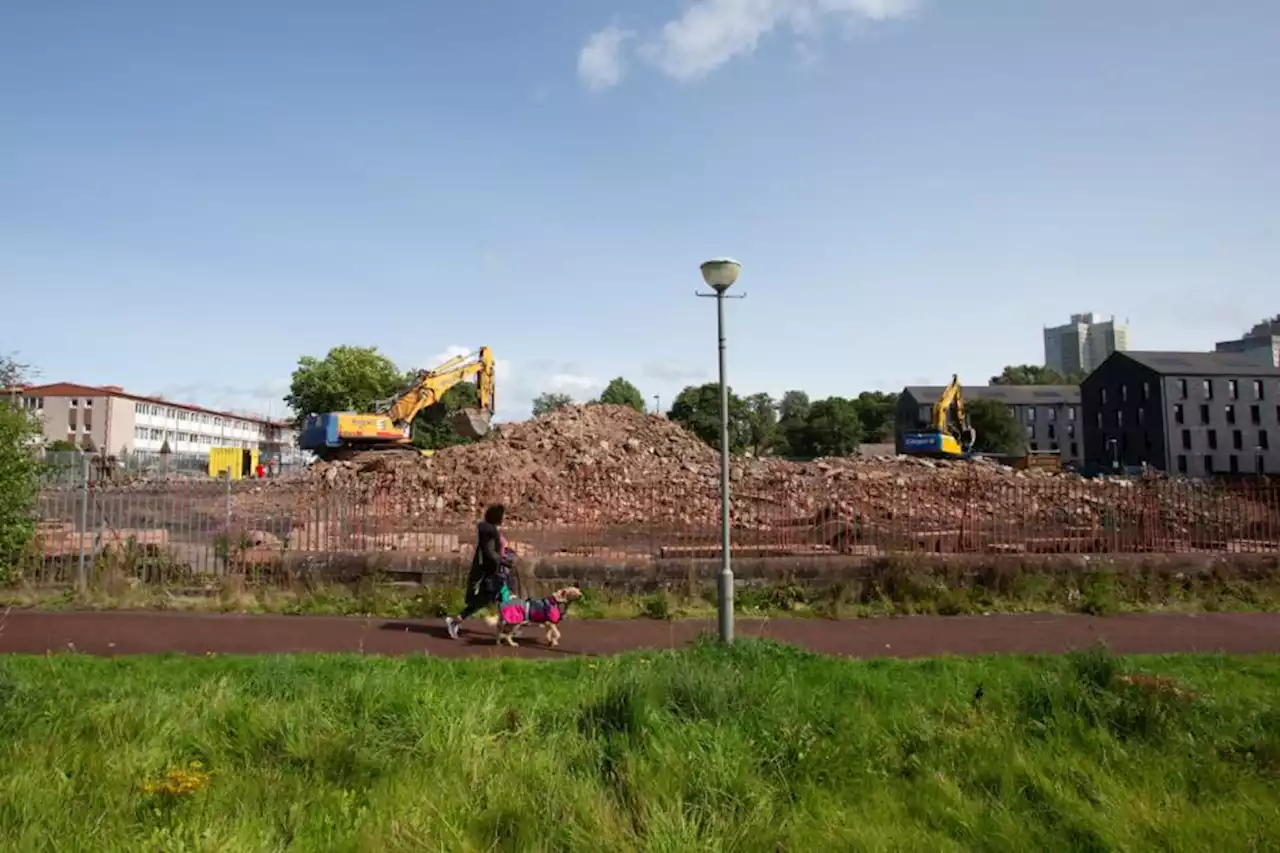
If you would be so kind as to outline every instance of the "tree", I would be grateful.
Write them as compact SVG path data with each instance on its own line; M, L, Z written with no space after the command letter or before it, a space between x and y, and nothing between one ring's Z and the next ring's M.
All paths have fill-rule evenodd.
M532 406L532 413L535 418L574 404L573 398L566 393L544 392L534 399Z
M23 407L20 396L0 394L0 584L8 583L16 577L20 561L34 534L35 524L33 513L39 490L40 462L37 455L36 440L41 434L40 423ZM16 388L25 385L30 369L10 356L0 357L0 381L6 388Z
M802 421L807 417L811 404L809 396L806 392L798 390L789 390L784 393L778 405L779 422Z
M718 383L712 382L699 386L689 386L683 389L676 398L668 414L668 419L681 425L715 449L720 447L720 392ZM729 449L731 453L741 453L748 444L743 402L729 390Z
M798 390L789 390L784 393L778 405L779 419L778 427L779 445L788 456L803 456L807 438L804 433L807 419L811 406L810 398L806 392Z
M284 399L295 413L299 426L308 414L336 411L371 412L376 403L392 396L405 384L405 377L391 360L377 352L376 347L344 346L333 347L322 360L307 356L300 358L291 380L290 392Z
M57 439L45 445L45 451L53 453L79 452L80 448L73 442L65 439Z
M871 391L860 393L853 403L862 426L860 437L861 443L879 443L893 440L898 398L898 394Z
M863 430L863 426L856 402L839 396L813 402L802 425L792 430L790 449L794 455L810 458L825 456L848 456L856 453Z
M1005 404L995 400L984 398L976 398L966 402L966 411L970 424L976 432L975 450L986 453L1005 454L1021 454L1025 448L1026 438L1024 430Z
M1085 376L1081 373L1072 373L1065 377L1041 365L1007 365L1000 374L991 378L990 385L1065 385L1078 384Z
M598 398L598 403L607 404L624 405L642 413L646 411L646 406L644 398L639 389L623 377L617 377L608 383Z
M746 434L746 449L756 457L766 456L776 450L782 442L782 436L778 426L778 406L768 393L756 393L743 400L743 417Z

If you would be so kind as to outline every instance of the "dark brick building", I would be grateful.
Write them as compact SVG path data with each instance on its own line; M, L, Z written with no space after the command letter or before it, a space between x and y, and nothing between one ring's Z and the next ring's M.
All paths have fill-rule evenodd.
M1146 465L1172 473L1195 476L1241 473L1280 473L1280 370L1249 356L1235 353L1163 352L1114 352L1081 383L1081 399L1084 433L1084 461L1087 466Z

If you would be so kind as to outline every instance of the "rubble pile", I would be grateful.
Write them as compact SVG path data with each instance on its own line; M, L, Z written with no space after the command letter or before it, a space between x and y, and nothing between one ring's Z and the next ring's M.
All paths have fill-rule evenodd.
M411 517L434 515L475 517L488 502L505 502L510 521L562 525L693 525L714 523L719 507L719 457L716 451L673 422L617 405L570 406L530 421L502 426L486 441L441 450L432 456L371 454L355 461L318 463L311 468L302 489L353 493L383 513ZM735 459L731 467L736 525L761 528L824 512L873 524L937 530L966 523L1034 529L1131 524L1154 515L1170 533L1218 518L1237 523L1258 510L1240 497L1234 509L1216 500L1187 501L1187 483L1092 480L1034 470L1019 471L987 461L953 462L901 457L862 457L798 463L774 459Z

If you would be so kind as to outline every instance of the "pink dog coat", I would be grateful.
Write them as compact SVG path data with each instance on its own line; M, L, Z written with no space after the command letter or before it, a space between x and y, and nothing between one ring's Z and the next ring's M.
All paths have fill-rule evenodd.
M561 620L563 612L558 601L553 597L526 600L512 599L500 606L500 617L505 624L548 623L556 624Z

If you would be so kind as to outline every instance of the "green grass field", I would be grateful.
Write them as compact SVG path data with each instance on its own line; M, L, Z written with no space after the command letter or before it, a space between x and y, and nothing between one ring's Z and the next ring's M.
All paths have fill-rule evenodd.
M1280 657L1114 658L1101 651L1064 658L997 658L911 662L833 660L765 642L743 642L728 650L709 643L686 651L546 662L338 657L92 659L73 655L0 659L0 849L8 851L526 851L1125 850L1280 850Z

